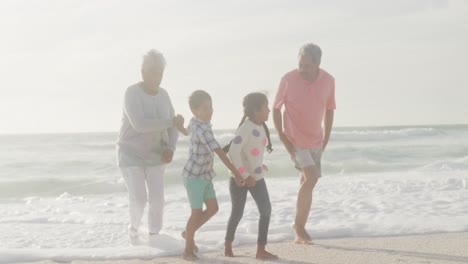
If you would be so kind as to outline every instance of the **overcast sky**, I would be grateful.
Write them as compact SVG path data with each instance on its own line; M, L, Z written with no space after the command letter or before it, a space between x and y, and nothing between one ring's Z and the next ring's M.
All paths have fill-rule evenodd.
M170 93L177 112L189 119L191 115L187 102L188 95L195 89L203 89L212 94L215 111L212 122L215 129L236 127L242 115L241 101L245 94L255 91L267 91L272 102L280 79L283 74L297 67L297 51L302 44L313 41L323 48L322 68L335 76L337 109L335 115L335 126L373 126L468 123L468 76L466 72L468 60L468 1L433 0L289 1L256 1L252 0L230 1L87 1L45 0L35 1L5 0L0 2L0 133L23 133L117 131L120 123L123 94L127 87L139 81L142 55L153 47L164 53L168 63L162 86Z

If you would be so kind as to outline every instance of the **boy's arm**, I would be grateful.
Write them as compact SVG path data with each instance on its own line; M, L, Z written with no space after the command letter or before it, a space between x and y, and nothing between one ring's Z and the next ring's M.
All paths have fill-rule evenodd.
M235 178L236 183L238 186L242 186L244 183L243 177L242 177L238 171L230 161L226 154L225 153L222 148L218 148L214 149L214 151L220 158L224 164L233 174Z
M187 128L182 127L178 127L180 128L176 128L180 131L179 132L186 136L190 135L189 134Z
M212 129L207 129L199 133L197 133L199 139L205 144L214 152L218 155L227 168L232 172L235 178L237 186L242 186L243 184L243 179L237 170L232 164L219 144L214 137L214 135L211 130Z
M248 132L245 128L245 126L240 126L236 132L235 137L231 142L231 143L229 151L229 156L231 160L231 162L236 169L241 175L243 179L246 179L249 175L249 173L245 170L245 166L243 163L241 156L241 152L247 141L249 133Z

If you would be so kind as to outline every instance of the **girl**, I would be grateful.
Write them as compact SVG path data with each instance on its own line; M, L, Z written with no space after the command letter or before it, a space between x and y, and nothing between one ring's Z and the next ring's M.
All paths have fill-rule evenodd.
M263 164L263 157L265 146L270 153L272 148L269 131L265 123L268 119L269 111L268 104L268 100L265 94L259 93L251 93L244 97L243 103L244 115L236 133L235 137L230 144L224 147L224 151L229 153L231 161L243 178L245 186L238 186L234 178L230 178L230 192L232 205L232 209L228 224L225 240L225 247L224 256L233 257L232 244L237 226L243 215L244 208L246 201L247 192L249 191L256 203L260 214L258 232L257 249L256 258L261 259L277 259L278 257L265 250L267 239L271 210L271 206L267 187L263 178L263 171L267 169Z

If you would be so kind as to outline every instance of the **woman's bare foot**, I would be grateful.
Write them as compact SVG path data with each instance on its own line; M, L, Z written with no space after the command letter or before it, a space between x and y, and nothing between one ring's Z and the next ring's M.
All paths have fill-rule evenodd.
M278 259L278 256L271 253L265 250L257 250L256 257L258 259L270 259L268 260Z
M193 246L193 250L196 254L199 250L196 244L194 244ZM185 241L185 229L181 234L181 235L184 239Z
M293 226L296 236L295 243L300 244L313 244L312 240L310 236L307 232L304 227L300 227L295 224Z
M234 255L232 249L232 243L226 241L225 243L224 256L227 257L234 257Z
M184 260L191 261L195 261L199 259L197 255L191 251L187 252L185 250L182 256Z

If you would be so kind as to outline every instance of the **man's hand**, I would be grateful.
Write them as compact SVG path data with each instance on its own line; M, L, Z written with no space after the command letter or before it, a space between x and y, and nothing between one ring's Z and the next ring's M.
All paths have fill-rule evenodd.
M256 181L252 176L248 176L245 180L245 185L249 188L251 188L255 186L256 185Z
M269 168L264 164L262 165L263 171L268 172L269 170Z
M328 139L324 139L323 141L322 152L326 150L325 149L327 145L329 140Z
M292 158L295 158L295 150L293 145L289 140L284 134L281 134L279 137L286 149L289 154Z
M170 163L172 161L174 153L171 149L165 149L162 154L161 161L164 163Z

